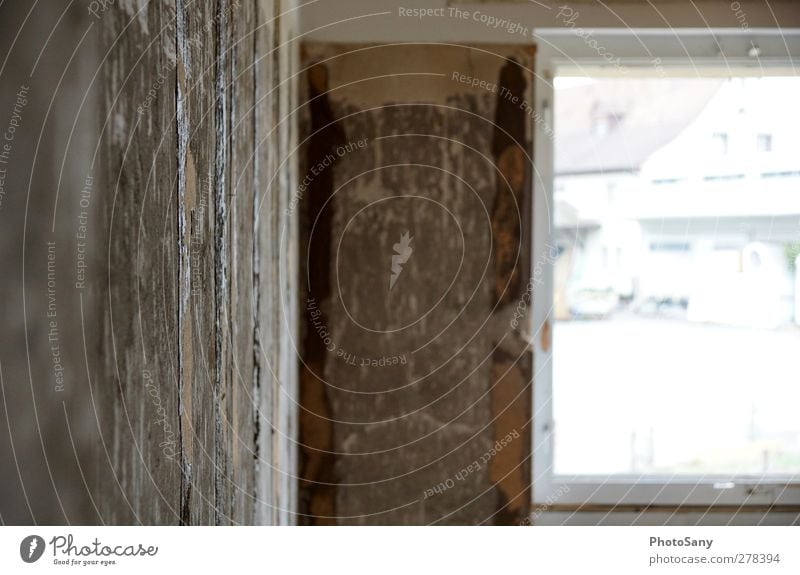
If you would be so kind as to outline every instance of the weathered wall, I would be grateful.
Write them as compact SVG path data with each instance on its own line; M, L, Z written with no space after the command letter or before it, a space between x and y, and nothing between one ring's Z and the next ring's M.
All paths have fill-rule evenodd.
M531 356L510 319L523 293L528 268L531 155L532 49L526 48L418 44L398 46L305 45L307 97L301 184L303 285L303 353L301 359L301 510L307 523L373 524L486 523L512 524L523 520L528 512L530 475Z
M293 274L295 249L292 218L276 218L294 186L295 173L288 153L296 136L292 128L295 19L291 1L240 2L236 0L177 1L124 3L100 15L104 49L109 53L101 68L103 87L102 117L103 139L98 163L103 175L99 241L104 248L97 277L102 326L93 384L100 418L99 472L101 515L107 523L184 524L291 523L295 496L293 438L294 361L286 361L294 315L284 313L278 301L293 309L292 291L285 288Z

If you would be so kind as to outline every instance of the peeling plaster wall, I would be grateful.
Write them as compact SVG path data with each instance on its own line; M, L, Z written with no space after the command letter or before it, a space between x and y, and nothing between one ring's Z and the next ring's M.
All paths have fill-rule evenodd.
M511 310L521 296L530 250L528 233L530 202L530 126L522 102L532 102L532 49L503 46L399 45L395 46L305 45L304 59L306 95L303 163L299 180L309 182L303 193L302 273L303 353L301 360L301 509L307 523L371 524L488 523L513 524L526 518L529 501L530 352L509 324ZM411 237L412 252L391 288L392 256L406 231ZM508 106L497 92L453 80L453 71L506 87L516 103ZM429 492L478 460L480 465L432 497ZM487 459L486 454L511 433L517 436Z
M98 478L102 518L113 524L215 524L292 523L295 499L295 367L290 341L295 327L295 314L283 310L296 308L289 283L296 269L295 219L279 217L295 185L296 171L289 153L297 137L293 128L296 14L290 1L241 2L236 0L126 3L102 14L103 49L110 53L102 68L104 135L102 147L102 242L105 248L97 278L101 323L93 384L101 417L101 440L96 457L103 461Z

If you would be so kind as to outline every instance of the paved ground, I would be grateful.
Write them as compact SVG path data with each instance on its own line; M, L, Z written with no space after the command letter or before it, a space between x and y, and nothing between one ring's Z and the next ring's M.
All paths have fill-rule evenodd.
M560 473L620 473L650 471L701 473L761 473L765 471L800 472L800 329L790 328L772 331L692 324L678 320L635 319L559 322L554 329L554 413L556 420L556 471Z

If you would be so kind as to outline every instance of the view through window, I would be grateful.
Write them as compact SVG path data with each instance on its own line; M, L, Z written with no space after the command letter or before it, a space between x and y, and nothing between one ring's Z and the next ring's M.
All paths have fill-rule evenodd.
M672 474L774 477L800 475L800 265L800 78L635 78L627 76L619 78L557 78L555 88L555 238L559 253L554 272L553 410L555 423L555 473L567 475Z

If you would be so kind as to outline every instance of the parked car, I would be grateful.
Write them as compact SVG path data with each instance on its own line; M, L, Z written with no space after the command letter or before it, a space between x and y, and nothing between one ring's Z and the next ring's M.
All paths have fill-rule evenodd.
M577 290L570 295L569 300L569 307L570 315L575 319L603 319L613 312L619 306L619 296L609 287L607 288L585 288Z

